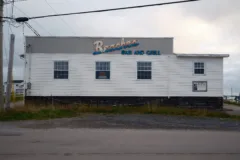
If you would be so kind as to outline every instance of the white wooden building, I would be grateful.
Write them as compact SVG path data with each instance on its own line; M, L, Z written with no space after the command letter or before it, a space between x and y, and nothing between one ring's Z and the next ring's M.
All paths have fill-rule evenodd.
M110 101L110 103L127 103L156 101L160 105L189 105L194 106L198 105L216 107L222 107L223 95L223 58L230 55L214 54L178 54L174 53L173 44L173 38L147 38L133 37L129 38L111 37L26 37L25 70L26 101L32 102L53 97L58 100L71 102L76 101L103 101Z

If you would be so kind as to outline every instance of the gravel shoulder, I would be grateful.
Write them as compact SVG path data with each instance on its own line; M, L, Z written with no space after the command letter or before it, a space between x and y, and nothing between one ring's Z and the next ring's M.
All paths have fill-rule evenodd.
M224 109L228 110L227 113L231 115L240 115L240 106L233 105L229 104L224 104Z
M0 126L6 126L10 127L10 126L23 128L27 129L40 129L63 128L117 128L122 129L120 128L129 129L187 129L208 130L212 130L235 131L240 131L240 121L231 120L227 119L213 118L204 118L177 116L152 115L139 115L135 114L113 115L91 114L87 114L89 115L84 115L80 117L74 118L69 118L49 120L33 121L34 120L28 121L6 122L0 122Z

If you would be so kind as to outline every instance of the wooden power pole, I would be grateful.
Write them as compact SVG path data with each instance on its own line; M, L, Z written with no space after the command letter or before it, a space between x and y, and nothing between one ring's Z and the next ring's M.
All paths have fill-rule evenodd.
M12 81L12 74L13 66L14 50L14 46L15 38L14 34L11 34L10 42L10 46L9 61L8 71L7 84L6 102L6 109L10 108L11 95Z
M3 97L4 99L3 89L4 91L3 82L3 18L1 18L0 21L0 107L3 108L4 108L4 100ZM3 9L4 1L2 0L0 0L0 17L3 17Z

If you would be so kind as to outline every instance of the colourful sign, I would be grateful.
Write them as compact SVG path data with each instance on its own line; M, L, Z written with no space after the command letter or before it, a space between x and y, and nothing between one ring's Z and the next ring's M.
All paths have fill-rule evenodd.
M104 46L104 45L103 41L98 41L94 42L95 48L95 53L94 51L93 55L97 55L102 53L106 53L124 49L135 47L139 45L139 42L137 40L127 41L125 43L124 39L124 37L119 43L107 46Z
M124 55L145 55L143 54L150 55L161 55L160 51L158 50L146 50L148 51L140 50L133 51L131 50L122 50L121 54Z

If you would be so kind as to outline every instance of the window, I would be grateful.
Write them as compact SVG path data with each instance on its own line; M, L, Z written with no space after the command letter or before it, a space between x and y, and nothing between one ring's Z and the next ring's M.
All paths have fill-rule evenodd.
M205 74L204 63L202 62L195 62L194 65L194 74Z
M110 62L96 62L96 79L110 79Z
M193 87L193 92L207 92L207 81L193 81L192 85Z
M69 73L68 68L69 68L68 65L68 61L55 61L54 64L54 79L68 79L68 71Z
M137 62L137 79L151 79L152 77L152 73L151 69L152 71L152 66L151 62Z

